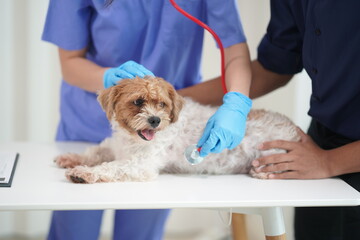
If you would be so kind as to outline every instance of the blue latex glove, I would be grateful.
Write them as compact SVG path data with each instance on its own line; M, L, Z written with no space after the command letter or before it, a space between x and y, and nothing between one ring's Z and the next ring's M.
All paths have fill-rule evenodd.
M223 96L223 103L215 113L208 121L203 134L197 145L201 147L200 156L204 157L211 153L220 153L226 148L231 149L235 148L242 140L245 134L247 116L252 106L252 102L250 98L238 92L229 92Z
M103 78L103 83L105 88L108 88L114 86L121 80L127 78L135 78L136 76L143 77L147 75L154 76L154 74L143 66L133 61L128 61L116 68L111 68L105 71Z

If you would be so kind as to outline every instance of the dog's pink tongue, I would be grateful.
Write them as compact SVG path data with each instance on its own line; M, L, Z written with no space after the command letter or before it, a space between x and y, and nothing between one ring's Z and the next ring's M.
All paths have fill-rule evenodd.
M155 132L153 130L145 129L146 130L142 130L141 133L146 139L150 141L151 140L154 138Z

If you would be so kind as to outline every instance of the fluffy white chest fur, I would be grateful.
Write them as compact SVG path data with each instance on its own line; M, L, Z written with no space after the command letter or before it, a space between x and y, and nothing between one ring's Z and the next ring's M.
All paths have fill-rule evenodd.
M219 154L211 154L206 157L203 162L197 165L192 165L185 160L184 153L185 148L198 142L208 120L216 110L216 108L202 105L188 98L183 99L174 91L170 84L159 78L149 78L143 79L138 78L131 80L122 80L119 85L104 91L99 96L99 100L113 126L113 135L98 145L90 148L83 154L76 154L70 153L56 157L56 162L59 166L69 168L66 173L67 178L76 183L87 183L121 181L147 181L155 179L162 172L170 173L209 174L250 174L254 177L261 178L267 178L266 174L256 172L251 170L251 161L261 156L281 152L280 150L261 151L257 149L258 145L266 141L279 140L298 141L299 137L295 125L286 117L277 113L260 110L254 110L250 112L247 123L246 134L240 145L232 150L226 150Z

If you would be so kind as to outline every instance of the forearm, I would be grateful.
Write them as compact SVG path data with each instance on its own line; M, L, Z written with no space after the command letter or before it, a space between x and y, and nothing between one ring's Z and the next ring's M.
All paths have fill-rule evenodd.
M330 150L327 151L327 155L329 166L330 175L332 176L336 176L349 173L360 172L360 141L357 141L352 143L345 145L341 147Z
M249 96L250 87L252 75L251 72L251 67L249 51L246 43L240 43L229 47L225 49L225 69L226 71L225 76L226 86L228 92L239 92L247 96Z
M275 73L265 69L257 60L251 61L252 77L250 88L250 98L255 98L260 97L270 92L287 84L291 79L294 75L283 75ZM224 94L222 89L221 76L216 78L212 79L190 87L182 89L178 91L180 95L190 97L199 102L203 104L220 105L222 104L222 98Z
M95 92L104 88L103 83L103 77L104 73L107 68L101 67L85 58L86 49L81 50L77 51L67 51L59 48L59 54L61 65L62 74L65 81L71 85L78 87L91 92Z
M249 54L247 46L245 43L240 43L225 49L226 83L227 91L234 91L239 92L247 96L249 95L249 92L251 77ZM222 105L222 100L224 93L222 86L221 77L215 78L190 87L179 90L178 92L180 95L190 97L196 101L203 104L218 105Z
M179 94L185 97L190 97L194 100L202 104L209 105L207 104L216 106L222 104L222 100L224 93L222 89L221 79L222 78L218 77L217 78L200 83L187 88L182 89L178 90Z
M272 91L285 85L290 81L293 76L293 75L280 74L272 72L266 69L256 60L255 60L251 62L252 76L252 78L250 90L250 98L254 99L255 98L260 97Z

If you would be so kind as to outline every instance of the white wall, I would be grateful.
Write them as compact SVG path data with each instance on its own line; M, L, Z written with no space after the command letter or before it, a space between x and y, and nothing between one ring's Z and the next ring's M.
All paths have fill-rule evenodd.
M58 105L60 74L56 48L40 40L48 2L47 0L10 0L2 2L0 10L0 127L0 141L37 141L44 142L53 140L58 119ZM307 112L310 87L306 74L300 74L289 85L282 89L254 101L254 107L270 109L286 114L305 130L309 120L305 113ZM228 232L228 227L219 217L217 212L202 210L174 210L168 222L167 229L167 235L183 234L184 236L197 233L210 234L220 237ZM50 218L50 212L46 211L0 212L0 238L10 235L44 236L47 231ZM257 0L250 1L238 0L244 27L252 58L256 58L256 51L257 45L265 31L269 16L269 2ZM206 34L203 62L204 79L208 79L220 75L220 55L211 36ZM248 216L250 240L263 239L261 228L261 220L256 216ZM288 239L292 240L292 208L285 208L285 215ZM109 235L112 227L111 221L112 211L106 211L103 227L103 233Z
M2 93L0 96L0 107L1 111L0 126L0 141L19 140L48 141L54 138L56 124L58 117L57 107L58 103L58 90L60 82L60 74L58 61L54 47L40 40L43 25L48 1L44 0L16 0L12 1L2 1L2 5L0 9L0 28L1 32L0 43L0 88Z
M17 0L11 1L1 1L0 14L0 130L0 141L36 141L45 142L54 139L56 126L58 118L58 105L60 77L59 65L56 55L56 49L48 44L40 41L41 34L48 2L44 0ZM44 233L48 227L50 215L49 211L34 211L28 212L19 211L15 212L0 212L0 239L5 236L17 234L18 235L24 234L34 236Z

